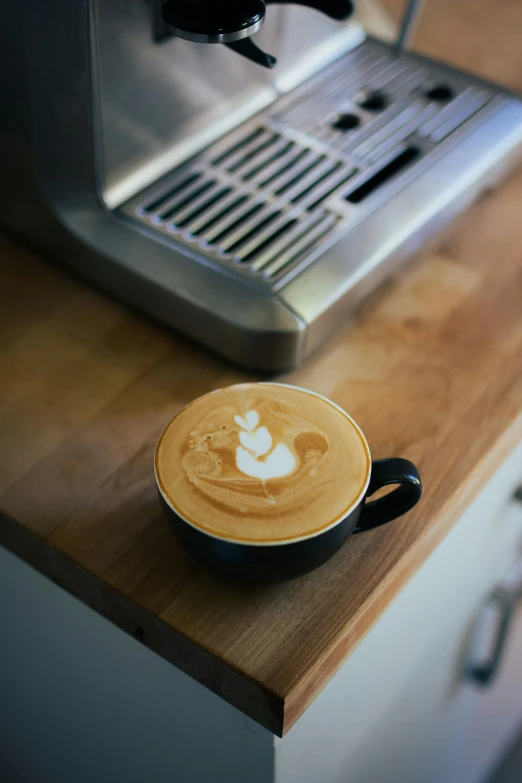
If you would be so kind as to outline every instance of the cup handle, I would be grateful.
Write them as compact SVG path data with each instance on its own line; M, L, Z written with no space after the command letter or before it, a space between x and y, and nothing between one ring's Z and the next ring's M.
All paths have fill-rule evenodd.
M422 486L419 472L413 463L405 459L399 458L387 458L373 461L370 481L366 496L370 496L383 487L388 485L399 484L397 488L385 496L374 501L368 502L363 506L357 527L352 531L356 533L363 532L382 525L404 514L414 507L420 499L422 492Z

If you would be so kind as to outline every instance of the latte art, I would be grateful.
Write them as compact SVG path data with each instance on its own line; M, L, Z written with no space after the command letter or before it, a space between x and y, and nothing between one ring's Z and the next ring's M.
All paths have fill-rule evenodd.
M172 508L187 522L217 537L239 542L264 543L291 541L319 533L346 515L364 491L369 477L370 459L365 440L354 422L340 409L325 399L304 390L277 384L242 384L211 393L191 403L168 426L160 441L156 456L156 474L162 494Z
M263 426L255 429L259 421L259 417L256 411L249 411L243 419L240 415L234 417L236 423L242 428L239 433L240 445L236 451L236 465L239 471L248 476L264 480L283 477L293 472L297 465L296 459L288 447L282 443L278 443L272 451L273 439L267 428ZM262 459L266 455L266 459Z

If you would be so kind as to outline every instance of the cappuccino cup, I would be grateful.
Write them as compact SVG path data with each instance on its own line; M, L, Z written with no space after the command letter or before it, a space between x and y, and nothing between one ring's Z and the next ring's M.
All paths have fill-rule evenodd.
M244 383L214 391L191 402L168 424L159 441L155 455L155 480L167 522L185 549L214 573L232 580L257 583L281 581L297 577L317 568L333 556L351 535L383 525L408 512L420 500L422 488L418 470L412 462L397 457L372 461L368 444L360 428L344 410L327 398L303 388L277 383ZM391 492L371 502L366 499L387 485L398 485Z

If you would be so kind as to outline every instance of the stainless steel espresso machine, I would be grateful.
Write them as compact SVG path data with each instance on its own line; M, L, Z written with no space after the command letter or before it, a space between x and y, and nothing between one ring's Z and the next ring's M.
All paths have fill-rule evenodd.
M419 1L409 1L398 42L392 46L367 37L349 0L147 0L4 0L0 45L5 60L2 75L0 222L117 296L246 367L272 372L293 368L344 322L357 303L483 191L495 184L519 155L522 143L522 102L508 91L404 50Z

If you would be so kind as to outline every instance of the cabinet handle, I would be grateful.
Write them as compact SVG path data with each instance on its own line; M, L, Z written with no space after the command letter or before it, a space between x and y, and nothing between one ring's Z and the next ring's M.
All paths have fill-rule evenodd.
M517 595L514 591L503 586L499 586L492 592L484 605L473 630L466 672L467 678L475 684L484 687L491 685L499 671L517 599Z

